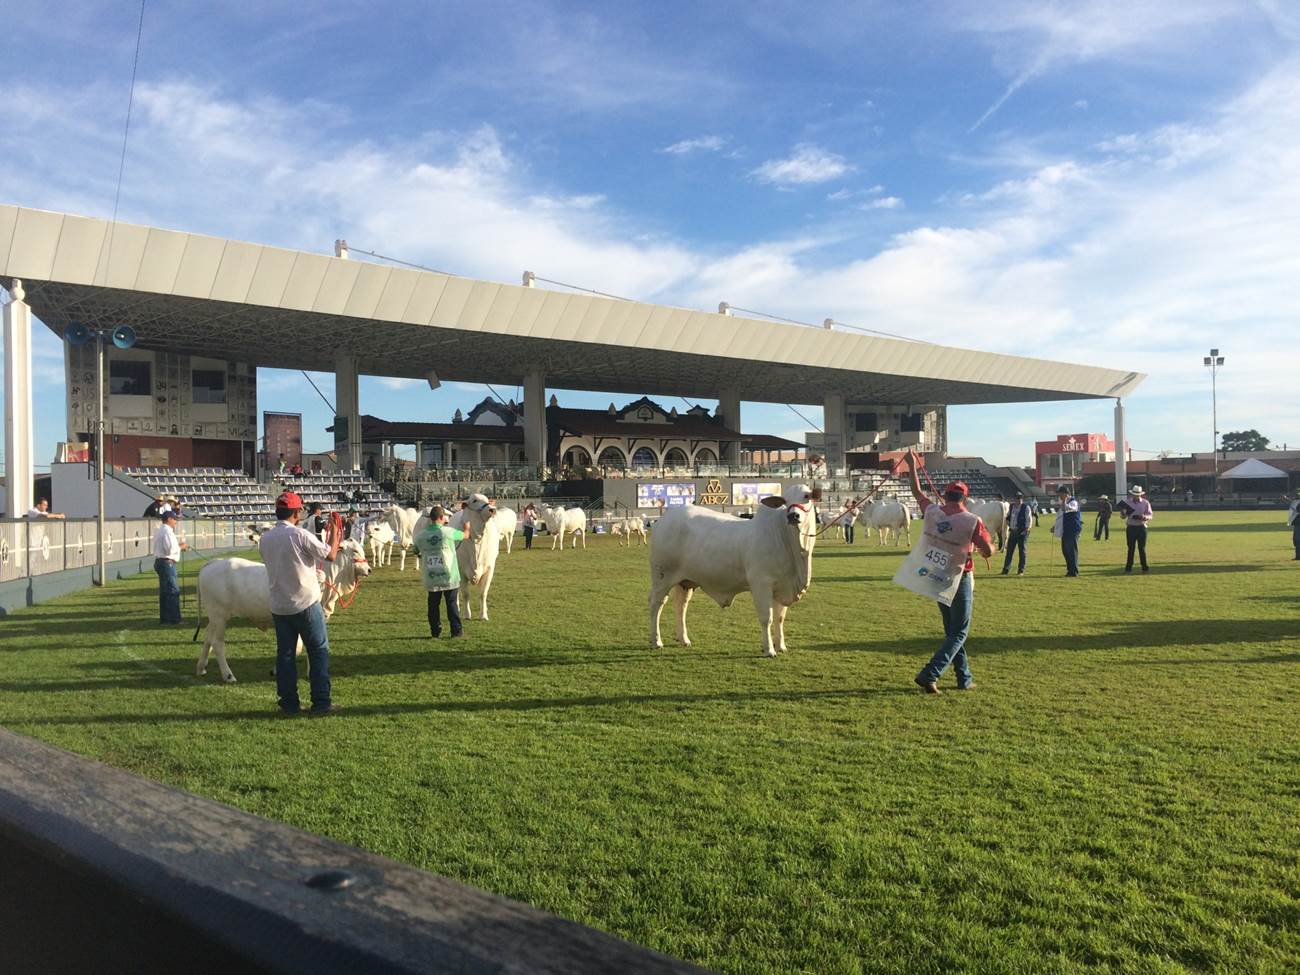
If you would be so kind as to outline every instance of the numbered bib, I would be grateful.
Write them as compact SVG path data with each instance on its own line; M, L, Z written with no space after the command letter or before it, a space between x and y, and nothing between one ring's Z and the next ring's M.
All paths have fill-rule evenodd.
M426 571L437 573L443 571L445 564L443 557L441 553L434 553L424 556L424 567Z

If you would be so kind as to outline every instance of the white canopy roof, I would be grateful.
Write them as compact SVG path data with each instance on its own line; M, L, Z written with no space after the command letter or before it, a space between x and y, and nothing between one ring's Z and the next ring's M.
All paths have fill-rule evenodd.
M541 367L549 387L716 398L726 388L748 401L820 405L826 394L841 393L848 402L907 405L1041 401L1125 396L1146 377L1137 372L1068 364L602 297L498 283L122 223L58 213L0 204L0 284L21 278L33 313L61 336L71 321L97 327L132 326L142 348L245 361L263 367L333 370L336 352L353 355L362 374L419 378L433 368L443 381L522 383L525 372Z
M1255 458L1251 458L1220 474L1220 478L1245 479L1275 479L1288 477L1287 472Z

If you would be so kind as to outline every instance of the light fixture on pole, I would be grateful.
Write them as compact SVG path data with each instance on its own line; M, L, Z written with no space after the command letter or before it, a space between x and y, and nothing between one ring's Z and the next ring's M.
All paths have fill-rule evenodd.
M1212 382L1212 414L1213 436L1212 446L1213 468L1213 489L1216 495L1218 490L1218 440L1219 432L1217 428L1217 371L1225 364L1225 358L1219 354L1219 349L1212 348L1208 356L1203 357L1203 365L1210 370Z
M97 525L97 548L98 576L95 583L102 587L106 584L105 521L104 406L104 373L106 369L106 343L111 342L117 349L129 349L136 344L136 332L128 326L121 326L111 330L90 327L78 322L71 322L65 331L65 338L72 347L81 346L93 341L97 343L96 367L97 387L96 428L96 471L98 502Z

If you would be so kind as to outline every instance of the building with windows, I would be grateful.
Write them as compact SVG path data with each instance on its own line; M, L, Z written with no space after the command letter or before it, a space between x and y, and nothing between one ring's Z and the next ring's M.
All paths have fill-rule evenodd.
M1035 447L1035 482L1039 487L1044 488L1062 483L1072 484L1087 473L1084 465L1110 461L1112 468L1117 457L1115 441L1099 433L1077 433L1057 436L1054 440L1036 442ZM1126 443L1125 448L1127 461L1128 448Z

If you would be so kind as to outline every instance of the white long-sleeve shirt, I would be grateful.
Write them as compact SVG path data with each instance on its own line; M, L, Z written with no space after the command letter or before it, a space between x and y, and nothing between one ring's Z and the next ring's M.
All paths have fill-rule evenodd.
M164 559L175 562L179 560L181 552L180 541L170 524L165 522L156 530L153 540L153 553L156 558Z

